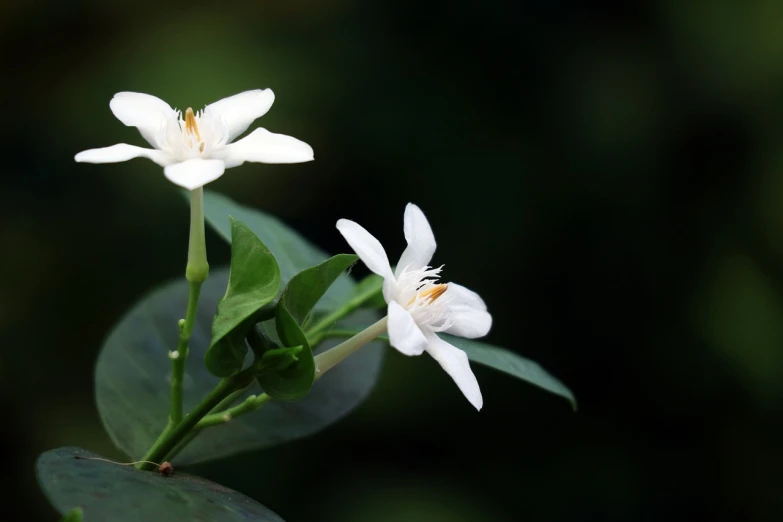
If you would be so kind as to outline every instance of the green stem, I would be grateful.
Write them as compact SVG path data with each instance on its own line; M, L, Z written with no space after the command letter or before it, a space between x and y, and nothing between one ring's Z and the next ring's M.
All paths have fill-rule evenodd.
M313 325L307 329L307 338L311 346L315 346L326 337L328 336L328 330L334 326L336 322L352 313L361 307L364 303L377 295L380 290L376 288L370 291L357 295L350 300L343 306L333 311L320 319Z
M387 331L388 316L383 318L357 334L340 344L330 349L315 356L316 370L316 380L320 378L329 370L353 353L382 334Z
M238 398L246 392L248 387L253 383L251 382L246 386L233 392L224 399L213 408L209 413L221 411L232 406ZM199 427L194 427L174 448L169 454L165 456L165 459L170 461L178 455L200 432Z
M164 429L153 444L153 447L159 444L169 436L175 425L170 419L169 421Z
M164 458L170 461L174 458L201 432L196 426L195 428L188 433ZM247 386L237 390L229 395L213 408L210 413L214 412L221 411L232 406L241 395L245 393L252 382Z
M254 380L247 384L249 385L237 390L230 395L225 399L218 404L210 413L218 412L230 407L246 392L249 386L253 384Z
M177 349L169 354L172 364L170 394L169 422L148 453L148 455L162 445L167 444L173 434L179 430L183 423L183 387L186 363L189 351L189 342L195 325L202 283L208 278L209 268L207 260L205 238L203 189L199 187L191 192L191 206L188 256L185 274L189 285L189 295L185 319L179 321L179 337Z
M185 368L189 350L189 342L195 325L201 286L208 276L209 269L206 256L203 198L203 187L191 191L191 214L188 258L186 268L186 278L190 283L188 303L185 320L180 321L180 332L178 345L176 350L170 354L172 362L170 405L169 423L161 437L172 430L182 419L183 413L183 385Z
M222 380L199 405L198 405L172 429L168 436L158 440L141 460L155 462L161 462L171 453L199 422L204 417L225 399L237 390L245 388L253 379L254 368L250 367L236 375ZM137 465L138 469L150 469L153 465L145 463Z
M189 350L189 343L195 323L201 287L201 283L191 283L190 288L186 318L180 322L180 332L177 350L169 355L172 362L169 423L168 431L179 423L183 416L183 388L185 368Z
M260 408L273 398L263 392L262 394L257 396L253 395L249 397L237 406L205 416L196 426L198 430L213 426L227 423L233 419L256 410Z
M170 461L174 459L186 446L190 444L195 437L201 432L194 428L185 436L180 441L163 459L166 461Z

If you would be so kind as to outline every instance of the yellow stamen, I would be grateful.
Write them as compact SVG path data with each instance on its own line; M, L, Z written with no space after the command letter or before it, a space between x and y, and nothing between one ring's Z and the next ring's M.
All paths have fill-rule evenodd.
M434 302L446 292L448 284L438 284L429 289L422 292L416 295L408 304L409 305L413 304L417 297L421 297L423 299L429 299L430 303Z
M187 108L185 116L185 125L186 131L193 135L195 135L198 141L201 141L201 139L195 115L192 108Z

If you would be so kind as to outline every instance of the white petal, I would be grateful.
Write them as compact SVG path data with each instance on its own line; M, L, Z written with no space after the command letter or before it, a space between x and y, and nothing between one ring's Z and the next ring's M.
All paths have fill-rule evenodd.
M126 161L138 157L144 157L149 159L162 166L170 165L171 161L166 154L158 150L148 149L127 144L117 144L109 147L86 150L75 155L75 161L89 163L113 163Z
M492 323L492 318L489 312L466 308L458 308L450 310L449 319L453 324L443 332L461 337L473 339L485 336L490 330Z
M428 345L428 341L416 323L411 314L395 301L390 301L388 307L388 331L391 346L395 348L403 354L411 356L420 355L425 350Z
M238 166L246 161L266 163L300 163L314 160L313 149L307 144L290 136L272 133L262 128L258 128L244 138L234 143L228 145L216 151L212 156L222 158L225 162L227 168Z
M382 277L387 281L394 281L394 277L385 251L380 242L365 229L358 224L350 220L345 219L341 219L337 221L336 227L346 240L354 251L371 271Z
M132 92L121 92L116 94L110 102L110 107L115 116L125 125L136 127L145 139L156 148L161 148L162 142L162 135L167 121L176 118L176 113L166 102L152 95Z
M462 392L472 405L479 411L483 405L483 400L478 383L470 367L468 358L466 353L452 345L441 339L436 334L430 334L428 337L429 344L427 350L430 354L452 378Z
M454 283L448 282L447 294L453 304L469 307L477 310L486 311L487 307L482 298L475 292L461 285Z
M414 269L421 268L428 265L436 249L436 244L433 232L425 216L418 206L410 202L406 207L404 218L404 234L408 245L401 257L394 274L398 275L407 267Z
M256 89L258 90L247 91L218 101L207 106L205 112L210 112L215 116L224 121L228 129L228 142L233 140L247 130L254 120L266 114L273 104L275 97L271 89Z
M164 173L167 179L180 186L189 190L193 190L202 186L221 177L225 169L224 164L222 160L194 158L168 166L164 169Z
M478 294L458 284L449 283L444 298L448 299L448 321L454 323L444 332L466 338L476 338L486 336L492 326L492 317L487 311L486 305Z

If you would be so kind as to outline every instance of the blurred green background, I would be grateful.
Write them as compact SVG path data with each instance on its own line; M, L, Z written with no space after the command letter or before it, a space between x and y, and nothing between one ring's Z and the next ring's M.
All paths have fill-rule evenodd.
M160 283L183 275L187 240L188 207L158 167L147 160L100 166L74 164L76 151L122 142L144 144L137 132L118 123L107 107L114 92L129 90L154 94L180 108L203 105L244 90L271 86L278 99L258 125L305 140L315 148L316 162L298 165L244 164L209 187L277 215L332 253L348 250L333 225L342 216L361 222L397 254L404 247L401 226L404 204L413 200L427 212L440 245L434 263L446 263L445 276L484 295L496 322L488 340L538 361L572 388L581 402L577 414L556 397L485 368L475 368L486 399L484 411L475 412L433 360L390 353L381 380L367 403L319 436L189 470L251 495L289 521L491 521L782 520L783 406L783 4L777 0L691 2L467 1L224 1L219 2L13 1L0 4L3 168L0 180L0 334L0 381L4 475L3 510L27 521L57 519L34 481L34 459L43 450L73 444L122 460L101 426L92 395L93 363L105 334L135 300ZM212 233L210 259L214 267L228 260L228 248Z

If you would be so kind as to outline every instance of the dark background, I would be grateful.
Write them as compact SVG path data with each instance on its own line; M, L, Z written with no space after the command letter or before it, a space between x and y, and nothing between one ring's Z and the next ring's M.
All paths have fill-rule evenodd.
M290 521L475 521L780 520L783 515L781 429L783 386L783 17L783 4L777 0L609 3L540 0L527 2L313 1L262 2L227 0L212 4L140 1L3 2L0 11L2 180L0 186L0 381L5 485L2 510L24 520L57 520L34 479L34 459L44 450L74 444L122 460L101 426L92 396L93 363L105 334L131 304L156 285L184 273L188 207L157 166L146 160L104 166L78 165L71 158L80 150L123 142L145 144L137 132L116 122L107 105L115 92L129 90L156 94L178 108L197 107L243 90L271 86L278 100L258 125L305 140L315 148L316 162L298 165L245 164L208 187L277 215L332 253L348 250L333 225L340 216L357 220L379 237L395 258L404 246L401 223L405 202L417 202L428 214L440 246L433 262L446 264L445 276L484 295L496 322L487 340L537 360L571 387L581 403L576 414L561 399L486 368L476 367L486 406L477 414L433 360L390 353L380 382L369 400L350 416L316 437L190 470L249 494ZM212 266L228 260L228 248L210 234Z

